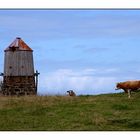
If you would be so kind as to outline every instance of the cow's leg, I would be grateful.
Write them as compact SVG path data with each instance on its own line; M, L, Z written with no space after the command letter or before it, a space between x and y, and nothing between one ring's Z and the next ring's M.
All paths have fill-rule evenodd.
M127 89L123 89L125 93L128 93L128 90Z
M128 98L130 98L131 94L131 90L129 88L128 90Z

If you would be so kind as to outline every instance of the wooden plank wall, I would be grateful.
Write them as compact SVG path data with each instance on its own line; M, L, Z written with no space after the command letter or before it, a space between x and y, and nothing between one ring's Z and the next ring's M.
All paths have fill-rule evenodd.
M4 76L30 76L34 75L34 68L33 57L33 53L30 51L6 51L5 53L4 68Z

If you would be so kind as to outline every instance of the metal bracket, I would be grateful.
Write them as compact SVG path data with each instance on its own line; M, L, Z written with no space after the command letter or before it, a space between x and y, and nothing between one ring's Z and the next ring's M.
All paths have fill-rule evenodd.
M4 76L4 73L0 73L0 76Z

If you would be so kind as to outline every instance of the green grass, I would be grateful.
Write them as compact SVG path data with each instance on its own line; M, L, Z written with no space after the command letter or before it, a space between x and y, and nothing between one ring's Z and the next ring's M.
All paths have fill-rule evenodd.
M132 93L132 98L128 99L126 94L111 94L91 96L79 96L75 97L61 96L33 96L11 97L0 97L0 130L12 130L28 131L35 130L48 131L46 130L53 131L111 131L140 131L140 93Z

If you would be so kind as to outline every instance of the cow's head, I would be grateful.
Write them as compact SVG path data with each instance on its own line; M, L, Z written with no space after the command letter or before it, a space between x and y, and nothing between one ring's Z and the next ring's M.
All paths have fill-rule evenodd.
M118 90L121 89L121 83L117 83L116 85L116 89L114 90Z
M65 91L67 92L64 94L69 95L69 91Z

